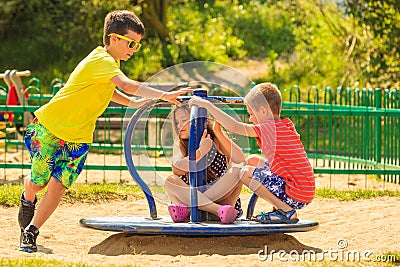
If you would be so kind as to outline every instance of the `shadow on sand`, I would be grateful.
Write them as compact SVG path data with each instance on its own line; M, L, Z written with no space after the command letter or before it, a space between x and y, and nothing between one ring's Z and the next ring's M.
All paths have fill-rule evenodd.
M52 249L45 247L41 245L36 246L38 247L38 252L40 252L46 254L54 254Z
M277 251L282 250L288 252L295 250L300 254L306 250L317 253L321 252L321 249L308 246L301 243L293 236L285 234L273 234L257 236L221 236L203 237L152 235L134 235L127 233L118 233L111 236L89 250L89 254L98 254L110 256L114 256L128 254L144 254L151 255L156 254L176 256L178 255L191 256L202 254L210 255L214 254L225 255L240 255L257 254L261 250L265 250L266 245L269 251L273 250Z

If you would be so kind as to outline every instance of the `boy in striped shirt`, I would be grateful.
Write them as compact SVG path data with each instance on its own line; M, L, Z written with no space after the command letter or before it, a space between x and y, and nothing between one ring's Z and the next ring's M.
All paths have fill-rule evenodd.
M251 89L245 98L245 104L250 116L249 121L255 124L242 123L236 120L208 101L194 96L188 103L206 108L227 130L242 135L256 138L265 158L255 155L250 155L241 171L241 182L259 196L273 205L273 212L264 212L256 216L256 220L265 223L298 223L296 210L303 208L312 201L315 191L315 182L314 173L298 134L291 120L280 118L282 103L280 91L271 83L261 83Z

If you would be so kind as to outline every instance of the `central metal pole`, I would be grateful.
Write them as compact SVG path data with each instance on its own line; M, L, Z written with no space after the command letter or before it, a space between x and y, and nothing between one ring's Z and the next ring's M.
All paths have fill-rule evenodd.
M190 207L191 213L190 217L191 221L195 223L205 220L206 216L206 212L198 210L198 197L197 195L199 187L206 185L206 179L207 158L206 156L197 162L196 161L196 151L199 147L202 135L206 126L206 122L207 110L204 108L199 108L193 105L191 109L190 120L189 151L188 150L189 158L189 167L190 175L189 179L190 185ZM203 98L207 97L207 90L203 89L196 89L193 94Z

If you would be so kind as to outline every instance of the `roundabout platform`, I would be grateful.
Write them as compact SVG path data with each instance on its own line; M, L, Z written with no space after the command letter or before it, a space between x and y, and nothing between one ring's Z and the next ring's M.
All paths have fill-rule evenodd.
M300 220L297 224L262 224L258 222L247 220L238 220L231 224L222 224L218 221L207 221L196 223L187 222L183 223L175 223L168 217L162 216L155 220L147 217L133 216L101 216L97 217L82 218L80 221L81 226L98 230L118 232L127 232L140 235L168 235L191 236L218 236L241 235L260 235L280 233L305 232L315 230L320 225L315 221Z

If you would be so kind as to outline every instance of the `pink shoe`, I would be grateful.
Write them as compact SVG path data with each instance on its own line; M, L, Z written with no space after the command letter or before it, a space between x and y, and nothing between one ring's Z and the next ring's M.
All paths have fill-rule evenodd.
M218 210L218 216L223 224L232 224L235 220L238 213L238 211L233 207L229 205L222 205Z
M170 215L172 219L175 223L184 221L188 218L189 214L189 211L187 206L183 204L177 204L179 205L174 204L170 204L168 207L168 210Z

